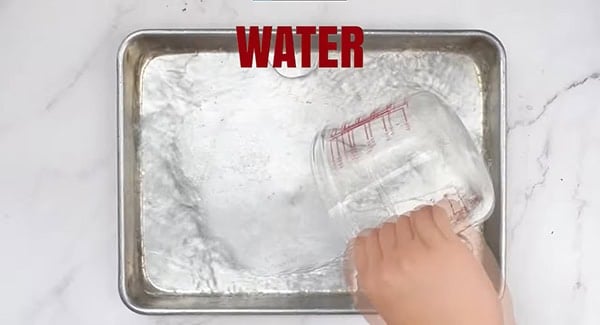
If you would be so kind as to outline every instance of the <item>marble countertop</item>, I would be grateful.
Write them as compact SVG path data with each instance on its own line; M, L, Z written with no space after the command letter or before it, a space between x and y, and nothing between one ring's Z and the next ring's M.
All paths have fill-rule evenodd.
M116 51L122 39L130 32L141 28L194 27L225 27L254 24L357 24L366 28L423 29L473 28L489 30L501 39L508 53L508 281L513 297L517 322L524 325L600 324L600 235L600 174L594 169L600 166L600 131L600 2L593 0L505 1L386 1L306 2L187 0L28 1L4 0L0 2L0 28L4 31L0 51L0 255L4 258L0 272L1 305L0 324L284 324L365 324L360 316L230 317L151 317L134 314L121 303L117 290L116 189Z

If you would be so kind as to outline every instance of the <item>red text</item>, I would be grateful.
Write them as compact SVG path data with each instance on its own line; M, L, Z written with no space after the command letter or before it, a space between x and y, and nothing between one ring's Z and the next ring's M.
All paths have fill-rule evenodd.
M281 67L284 61L288 67L297 67L296 56L296 46L294 36L299 40L301 60L299 65L304 68L312 67L311 56L313 34L318 37L318 68L335 68L339 67L346 68L354 67L358 68L363 67L363 48L364 34L362 28L355 26L343 26L339 29L335 26L298 26L295 30L290 26L277 26L275 35L273 49L273 67ZM254 62L256 67L267 67L269 62L269 52L271 48L273 26L264 26L261 31L258 26L250 26L247 31L244 26L237 26L236 30L240 63L241 68L252 68ZM331 52L340 52L339 59L330 56Z

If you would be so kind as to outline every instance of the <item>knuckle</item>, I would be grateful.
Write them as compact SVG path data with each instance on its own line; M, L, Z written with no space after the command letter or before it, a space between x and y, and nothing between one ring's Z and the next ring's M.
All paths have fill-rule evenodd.
M412 254L407 254L397 258L396 265L396 269L397 269L399 273L409 273L413 271L418 262L416 257Z
M358 282L360 290L366 292L370 292L374 290L377 286L376 279L373 277L366 277L362 278L359 278Z
M383 269L381 273L381 279L384 283L388 284L393 283L399 278L399 274L400 273L396 272L395 268L388 268L390 267Z
M382 230L387 233L390 233L394 231L395 229L395 224L391 223L387 222L389 223L385 223L382 227Z

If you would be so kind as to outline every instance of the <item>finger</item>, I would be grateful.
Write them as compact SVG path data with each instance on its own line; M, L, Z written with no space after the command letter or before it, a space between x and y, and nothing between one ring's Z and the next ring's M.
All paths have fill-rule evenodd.
M433 206L432 211L433 219L437 227L446 239L452 239L456 237L452 228L449 214L442 207L438 206Z
M447 211L450 217L452 224L463 219L468 215L468 211L464 203L460 198L456 199L451 198L447 198L442 200L436 204L443 208Z
M432 210L431 206L426 206L412 213L411 213L410 217L413 221L415 235L427 246L431 246L437 242L442 236L440 231L437 227L433 219Z
M436 205L437 206L445 210L445 211L451 219L452 219L455 213L454 206L455 204L459 204L454 200L445 198L437 202Z
M365 245L367 258L369 266L373 266L378 265L381 259L382 255L379 243L378 234L378 229L373 229L370 233L365 239Z
M395 247L396 243L396 237L395 224L385 222L379 231L379 243L383 257Z
M358 273L362 274L366 272L368 267L368 263L366 247L366 237L358 236L354 241L352 252L352 258L355 266Z
M466 208L461 201L453 198L446 198L436 203L436 205L444 209L446 212L450 221L453 232L457 233L464 230L468 225L467 219L468 213Z
M401 246L405 243L410 241L414 239L414 236L409 216L405 215L401 215L398 219L395 224L396 232L396 242L397 246Z

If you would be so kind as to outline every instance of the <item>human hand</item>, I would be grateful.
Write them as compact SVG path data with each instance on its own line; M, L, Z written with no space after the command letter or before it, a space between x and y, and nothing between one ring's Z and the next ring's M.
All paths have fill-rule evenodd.
M500 303L496 292L483 267L467 247L453 231L448 215L443 208L436 206L426 206L397 219L395 223L387 223L363 236L356 237L353 247L353 259L356 268L359 294L363 294L385 321L390 325L501 325L503 316Z

